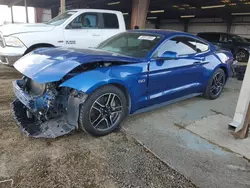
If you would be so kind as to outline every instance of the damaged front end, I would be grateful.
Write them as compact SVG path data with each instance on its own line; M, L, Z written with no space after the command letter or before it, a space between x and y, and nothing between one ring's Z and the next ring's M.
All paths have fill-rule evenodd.
M78 128L79 105L83 103L86 100L87 96L85 93L77 91L73 89L64 87L59 87L59 82L41 84L34 81L26 77L21 80L13 81L14 92L17 98L12 104L13 114L19 125L22 131L29 136L37 138L53 138L61 136L69 133L74 130Z

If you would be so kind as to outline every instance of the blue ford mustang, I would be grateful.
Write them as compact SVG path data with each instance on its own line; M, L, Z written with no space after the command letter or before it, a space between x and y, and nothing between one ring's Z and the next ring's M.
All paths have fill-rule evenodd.
M43 137L52 138L66 134L73 130L80 129L90 134L97 136L105 135L115 130L126 116L192 97L202 95L209 99L215 99L220 96L229 75L233 57L230 52L215 49L213 45L202 39L187 33L158 30L136 30L119 34L103 42L95 49L86 49L82 50L57 48L49 48L39 49L25 56L15 63L14 67L23 74L22 80L13 81L14 91L17 98L13 103L14 116L25 133L36 138Z

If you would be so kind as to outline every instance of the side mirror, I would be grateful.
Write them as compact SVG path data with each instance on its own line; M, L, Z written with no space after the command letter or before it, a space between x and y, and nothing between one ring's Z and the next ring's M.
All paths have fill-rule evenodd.
M158 59L162 60L166 60L177 59L178 58L178 54L175 52L169 51L164 52L160 57L159 55Z
M82 24L80 23L71 23L69 26L69 28L74 29L81 29L82 28Z

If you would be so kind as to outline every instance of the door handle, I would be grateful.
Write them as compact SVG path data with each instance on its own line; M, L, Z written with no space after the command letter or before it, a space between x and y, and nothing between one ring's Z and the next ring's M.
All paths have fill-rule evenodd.
M95 34L91 35L97 37L98 37L102 35Z
M195 57L194 59L200 62L204 62L206 58L204 57Z
M202 63L201 61L197 61L192 64L194 65L198 65Z

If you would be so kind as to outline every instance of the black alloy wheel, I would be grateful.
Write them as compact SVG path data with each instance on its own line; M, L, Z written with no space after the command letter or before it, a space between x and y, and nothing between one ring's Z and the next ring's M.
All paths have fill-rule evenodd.
M106 93L98 98L93 104L90 110L89 119L90 122L94 129L101 131L105 131L112 128L112 127L116 125L117 121L121 118L122 108L122 104L121 100L116 94L112 93Z
M218 98L221 94L224 88L226 81L226 75L223 69L218 68L220 69L217 69L211 78L206 88L206 90L204 94L205 97L209 99L214 99Z
M128 108L127 99L125 95L122 90L115 86L111 85L107 85L98 89L88 96L86 100L80 107L79 123L79 127L84 131L94 136L103 136L108 134L112 132L117 129L122 121L127 115L129 110Z

